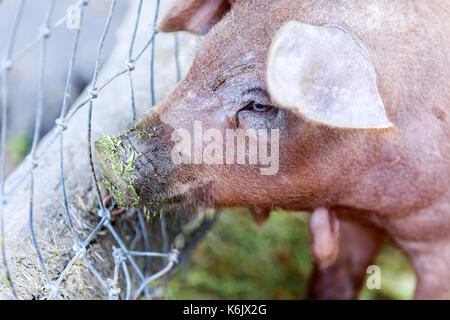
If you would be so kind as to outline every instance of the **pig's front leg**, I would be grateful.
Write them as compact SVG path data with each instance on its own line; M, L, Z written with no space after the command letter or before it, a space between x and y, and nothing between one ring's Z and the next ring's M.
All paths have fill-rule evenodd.
M337 239L338 253L335 261L333 264L326 266L316 263L310 280L308 298L311 299L356 299L360 291L366 272L367 267L372 263L380 247L383 235L379 230L351 222L339 220L339 236Z
M412 259L417 278L417 284L414 296L415 300L429 299L446 300L450 299L450 242L448 241L429 241L414 244L414 250L420 251L420 253L413 256Z

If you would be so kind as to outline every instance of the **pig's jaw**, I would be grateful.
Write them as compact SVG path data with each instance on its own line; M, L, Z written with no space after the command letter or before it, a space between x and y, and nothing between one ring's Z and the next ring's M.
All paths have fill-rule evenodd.
M183 196L189 194L193 191L191 190L197 189L202 187L202 185L200 182L194 181L195 182L183 183L179 184L174 187L172 193L171 191L171 195L172 197Z
M179 207L192 209L196 210L200 208L215 208L214 197L212 192L212 182L206 182L199 180L194 180L189 182L183 183L178 183L174 185L166 195L166 199L176 199L180 200L174 204Z

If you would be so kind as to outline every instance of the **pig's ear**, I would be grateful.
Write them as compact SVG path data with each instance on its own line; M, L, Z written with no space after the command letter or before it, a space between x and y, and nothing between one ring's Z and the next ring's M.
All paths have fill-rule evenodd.
M386 112L377 87L375 70L363 45L354 35L337 26L313 26L294 21L290 21L279 30L273 40L268 54L266 79L269 93L273 102L279 106L294 110L302 115L307 119L329 126L347 128L385 128L393 126L387 118Z
M231 0L178 0L175 4L169 11L157 28L158 31L163 32L186 31L198 34L203 34L207 32L212 25L219 21L222 17L231 7Z

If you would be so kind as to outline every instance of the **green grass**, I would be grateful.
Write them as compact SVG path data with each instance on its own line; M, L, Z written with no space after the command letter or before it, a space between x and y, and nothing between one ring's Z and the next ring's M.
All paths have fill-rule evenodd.
M30 136L25 134L14 134L9 138L8 145L9 150L8 150L10 158L16 163L20 162L27 154L30 151L32 140Z
M247 210L230 210L223 213L218 222L193 255L188 266L179 270L169 282L167 299L300 299L305 297L307 289L308 279L313 267L310 252L310 245L307 227L307 215L297 213L273 212L269 220L261 227L256 225ZM389 242L383 249L376 262L381 267L382 273L381 290L364 290L361 299L375 299L382 298L405 299L410 298L414 283L411 269L405 258Z
M411 265L404 255L397 249L389 241L385 241L385 243L376 259L375 264L381 267L381 290L372 290L364 289L361 295L361 299L372 299L381 298L400 299L404 300L413 298L412 297L415 285L415 277Z

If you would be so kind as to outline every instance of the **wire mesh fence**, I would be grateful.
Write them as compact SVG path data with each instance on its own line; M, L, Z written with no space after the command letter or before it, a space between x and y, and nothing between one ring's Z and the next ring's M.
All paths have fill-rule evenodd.
M182 212L171 213L161 212L159 218L154 218L151 231L142 208L125 211L116 207L114 199L103 191L97 175L92 148L92 121L96 100L110 84L120 77L128 78L128 93L132 122L137 118L135 91L133 76L137 63L147 54L149 58L149 65L144 65L150 77L150 106L155 105L155 79L154 75L156 24L159 12L160 0L153 1L154 9L151 26L141 47L136 48L136 38L142 18L143 0L136 0L133 15L132 28L126 30L130 35L125 66L118 66L116 72L100 79L99 74L104 58L104 45L111 32L111 22L116 13L116 0L111 0L102 34L97 44L97 51L93 75L85 94L70 108L69 101L73 84L73 70L78 52L84 12L89 9L89 1L77 1L70 4L65 15L54 19L55 0L49 0L41 26L34 40L16 51L15 45L18 30L21 26L25 0L18 0L16 4L10 33L0 71L1 79L1 103L0 214L0 227L2 261L5 272L4 281L15 299L23 299L16 287L17 278L12 275L9 256L11 249L5 245L8 235L5 230L5 220L9 219L11 212L5 210L9 200L23 185L28 191L28 199L22 199L22 206L28 206L28 229L41 274L39 281L42 285L40 298L57 299L68 298L60 289L74 266L82 262L109 299L161 298L164 294L167 277L177 264L181 255L188 254L197 241L202 237L214 221L217 213L205 213L193 222L184 218ZM31 147L19 173L11 179L6 180L6 165L7 143L8 127L8 100L10 72L16 65L20 65L22 57L35 47L39 48L38 100L29 105L35 105L36 111ZM52 164L59 171L59 187L54 189L62 201L63 214L72 240L70 256L62 270L49 270L48 251L37 239L36 231L40 231L34 220L36 202L34 197L36 190L36 171L42 163L43 155L48 156L50 148L60 151L51 156ZM66 182L67 168L64 150L67 130L78 111L87 109L87 126L86 139L83 143L87 149L88 165L84 170L89 170L93 185L92 191L94 204L85 209L90 223L79 222L71 207L72 198ZM70 60L68 64L63 100L59 117L55 122L55 127L44 139L40 139L41 125L45 104L46 72L48 46L53 30L65 26L73 31L73 40ZM115 242L107 250L112 256L112 274L105 276L100 255L95 264L89 256L96 254L94 245L107 232ZM181 76L178 39L176 34L173 39L177 81ZM132 226L132 240L123 241L124 234L115 230L124 221ZM160 251L151 250L151 236L160 238ZM190 223L190 229L195 229L195 235L186 243L186 225ZM79 224L88 225L89 232L79 233ZM134 249L139 241L144 246L142 251ZM96 211L98 217L92 217L92 211ZM128 221L131 215L134 220Z

